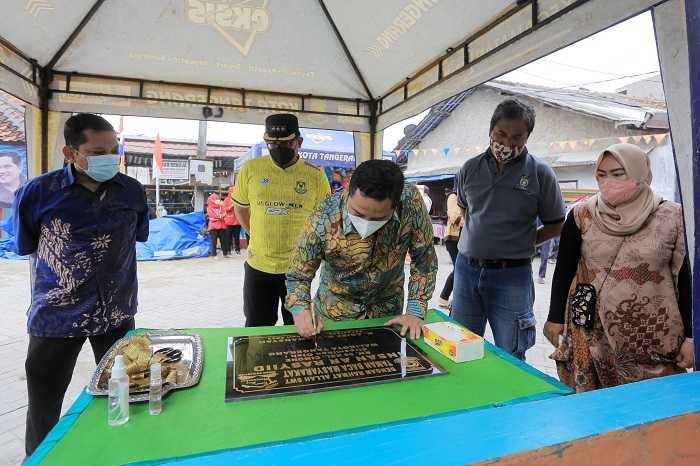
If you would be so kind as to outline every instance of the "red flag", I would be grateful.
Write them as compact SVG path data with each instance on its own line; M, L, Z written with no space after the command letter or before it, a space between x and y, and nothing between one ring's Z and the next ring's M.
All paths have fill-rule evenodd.
M160 137L158 132L155 140L153 152L153 156L154 168L156 167L159 175L163 172L163 160L162 147Z

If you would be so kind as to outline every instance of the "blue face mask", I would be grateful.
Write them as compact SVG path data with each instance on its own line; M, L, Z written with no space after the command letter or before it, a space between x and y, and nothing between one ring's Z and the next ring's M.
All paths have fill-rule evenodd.
M89 177L98 182L102 182L110 180L119 172L120 160L120 155L116 154L107 154L103 155L90 155L86 157L88 163L88 167L86 173Z

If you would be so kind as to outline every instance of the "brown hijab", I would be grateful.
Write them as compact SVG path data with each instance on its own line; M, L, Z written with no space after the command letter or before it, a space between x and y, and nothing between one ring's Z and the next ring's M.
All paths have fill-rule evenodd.
M591 212L593 220L604 233L616 236L624 236L633 234L641 228L651 214L655 212L662 200L661 196L653 192L650 186L652 178L649 159L646 153L636 145L625 143L611 145L599 155L596 166L596 172L606 154L613 156L625 170L628 177L637 181L637 193L631 200L615 207L609 205L604 202L600 193L589 199L586 203L587 208Z

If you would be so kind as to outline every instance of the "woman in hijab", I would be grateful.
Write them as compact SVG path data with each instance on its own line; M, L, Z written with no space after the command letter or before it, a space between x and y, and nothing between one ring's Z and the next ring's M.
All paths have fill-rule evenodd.
M595 172L600 192L588 200L575 206L569 214L563 227L552 289L548 320L544 328L545 337L557 348L551 357L556 361L560 380L580 392L683 372L694 365L692 334L690 273L685 244L681 205L664 200L650 189L651 175L649 159L644 151L632 144L616 144L607 148L598 158Z

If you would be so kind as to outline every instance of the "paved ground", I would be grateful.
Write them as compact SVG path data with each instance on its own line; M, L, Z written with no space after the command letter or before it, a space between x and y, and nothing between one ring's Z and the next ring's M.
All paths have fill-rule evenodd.
M211 258L176 261L139 263L140 299L140 310L137 316L137 326L155 328L215 327L243 326L242 299L243 255L232 259ZM2 324L0 328L0 426L0 466L19 464L24 456L23 442L27 400L24 367L27 343L25 315L29 298L29 279L28 262L0 260L0 308L2 312ZM527 352L528 362L539 369L553 375L555 366L546 356L553 350L542 335L542 327L547 315L551 275L554 267L550 265L546 285L536 285L536 297L535 312L539 323L536 346ZM94 364L90 347L87 343L80 355L76 369L62 408L66 410L88 381L94 368ZM436 294L430 305L436 307L439 292L452 267L446 250L440 246L438 252L440 258ZM532 268L540 267L537 261Z

